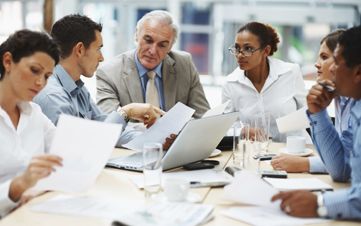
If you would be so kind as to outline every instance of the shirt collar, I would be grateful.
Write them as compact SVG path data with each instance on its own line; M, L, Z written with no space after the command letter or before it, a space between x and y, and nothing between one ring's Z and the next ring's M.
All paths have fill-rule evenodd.
M66 91L72 95L77 95L79 91L80 91L84 84L82 80L74 81L72 78L59 63L55 68L55 73L57 76L63 87Z
M32 111L33 111L33 107L30 103L30 102L23 101L23 102L18 103L17 106L18 106L21 113L22 114L31 115ZM6 113L4 109L0 107L0 117L4 118Z
M138 72L140 77L142 77L149 71L151 70L146 69L140 62L137 56L137 51L135 51L135 61ZM160 78L162 78L161 67L162 69L162 62L163 64L162 60L161 63L153 70L152 71L156 72L157 76Z
M292 70L292 64L290 63L284 62L280 60L270 57L268 57L269 67L270 69L269 74L269 78L273 80L275 80L281 75L291 70ZM237 82L243 83L247 80L244 71L238 67L227 77L227 81L234 82L239 81Z
M351 107L351 111L354 116L358 119L360 119L361 117L361 100L355 100L352 104L354 105L352 106Z

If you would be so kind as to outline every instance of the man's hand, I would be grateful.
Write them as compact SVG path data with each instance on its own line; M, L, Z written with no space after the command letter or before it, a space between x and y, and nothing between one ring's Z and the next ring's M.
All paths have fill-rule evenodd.
M319 112L323 110L330 104L332 100L335 96L335 92L330 92L324 87L327 86L335 87L335 85L332 81L328 80L319 80L318 83L313 86L312 87L309 91L307 98L308 111L311 113L315 113Z
M281 192L273 196L271 200L272 202L277 200L281 200L281 204L280 206L283 211L292 216L299 217L318 217L317 212L317 196L311 192L298 190L298 191Z
M62 166L62 160L59 156L47 154L42 154L44 155L35 156L31 159L30 163L24 173L18 176L12 181L10 187L9 196L14 202L18 201L23 193L28 189L34 186L39 180L48 176L54 171L56 166Z
M168 150L176 138L178 136L174 134L171 134L170 136L166 138L165 142L163 144L163 150Z
M310 169L308 158L304 157L294 156L285 154L281 154L283 155L273 157L271 163L272 167L276 170L284 170L290 173L296 173L309 172L309 167Z
M127 114L130 119L134 119L143 122L146 126L148 128L152 125L153 125L156 120L156 119L165 114L165 112L160 109L149 104L139 103L132 103L122 107L122 108Z

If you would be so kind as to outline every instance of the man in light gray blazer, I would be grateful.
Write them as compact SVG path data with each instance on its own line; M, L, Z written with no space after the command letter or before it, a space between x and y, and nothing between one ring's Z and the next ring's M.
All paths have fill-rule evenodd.
M205 97L204 92L199 80L199 75L192 61L190 54L182 51L170 51L177 37L178 29L169 13L165 11L156 10L147 14L138 21L135 35L137 44L136 50L129 51L121 54L111 61L106 63L98 69L96 74L97 82L97 104L103 111L108 112L114 111L119 107L134 102L147 102L146 97L149 78L147 74L149 71L153 71L157 74L154 79L159 106L163 110L167 111L171 108L179 101L196 110L194 117L199 118L209 109L209 105Z

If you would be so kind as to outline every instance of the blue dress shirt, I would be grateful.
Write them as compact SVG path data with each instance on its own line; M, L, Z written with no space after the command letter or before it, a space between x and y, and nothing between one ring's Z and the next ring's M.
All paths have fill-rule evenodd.
M346 139L352 139L352 137L346 137L352 134L350 122L350 113L351 105L352 107L354 101L352 98L344 97L340 96L342 97L339 97L335 98L335 114L335 128L341 140ZM327 171L322 161L319 156L313 156L309 158L310 170L308 170L312 173L327 173ZM350 151L352 150L347 150Z
M333 192L328 192L324 194L324 202L327 209L328 217L336 219L361 219L361 124L361 100L353 101L353 106L351 106L350 129L343 132L343 140L339 137L337 132L325 110L315 114L309 114L313 139L327 170L335 181L347 181L351 180L351 187Z
M161 68L162 70L162 62L153 70L156 74L155 84L157 88L158 92L160 108L163 110L165 110L165 102L163 89L162 74ZM135 53L135 61L139 76L140 76L141 83L143 96L144 101L145 103L145 97L148 79L147 73L149 70L144 67L140 62L137 56L136 51Z
M123 117L118 112L113 112L108 115L104 114L95 104L91 97L89 92L86 88L81 80L75 81L72 78L61 65L56 65L53 75L49 79L47 84L44 89L32 100L38 104L39 104L44 114L56 125L61 114L66 114L74 116L93 120L109 122L122 124L123 130L127 124ZM136 131L130 130L129 132L123 133L118 141L117 146L126 143L140 133Z

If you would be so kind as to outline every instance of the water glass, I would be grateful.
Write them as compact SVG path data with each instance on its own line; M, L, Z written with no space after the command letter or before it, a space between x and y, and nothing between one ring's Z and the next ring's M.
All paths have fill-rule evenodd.
M161 183L162 167L162 163L163 153L162 144L158 143L145 143L143 146L143 161L144 169L143 167L144 182L144 186L145 198L148 200L159 194L161 191Z
M246 122L241 122L237 125L239 125L238 129L235 129L234 132L237 135L234 135L235 139L238 139L234 142L233 157L233 165L241 168L242 169L246 168L247 164L249 160L250 146L249 140L250 124Z

